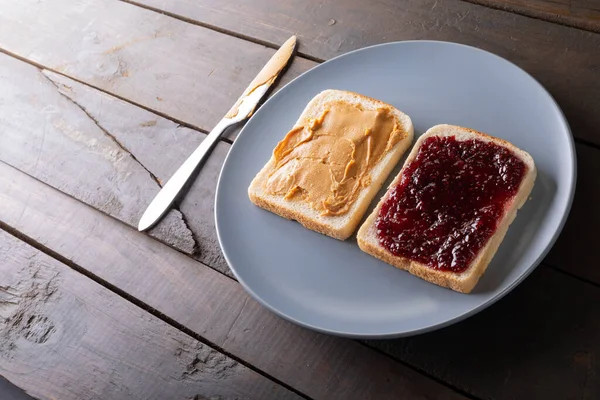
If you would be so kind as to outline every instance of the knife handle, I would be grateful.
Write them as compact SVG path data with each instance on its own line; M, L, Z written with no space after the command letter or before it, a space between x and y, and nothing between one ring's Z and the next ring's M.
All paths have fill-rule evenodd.
M179 168L159 192L149 205L139 221L138 228L139 231L144 231L155 225L167 212L180 192L189 180L199 165L203 163L225 130L239 121L224 118L218 123L197 148Z

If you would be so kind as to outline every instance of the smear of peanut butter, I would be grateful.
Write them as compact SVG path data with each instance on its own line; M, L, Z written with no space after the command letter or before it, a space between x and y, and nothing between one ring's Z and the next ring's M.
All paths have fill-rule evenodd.
M368 187L371 183L370 171L391 148L406 135L389 108L382 107L375 110L365 110L361 106L342 101L333 101L326 104L323 112L318 118L307 121L304 125L294 127L276 147L273 154L275 165L265 184L269 193L279 195L291 201L304 201L323 215L344 215L356 200L362 188Z
M265 84L271 85L275 81L290 59L296 45L296 36L294 35L285 42L272 57L253 80L244 93L236 103L229 111L224 118L233 118L237 116L242 100L253 92L259 87Z

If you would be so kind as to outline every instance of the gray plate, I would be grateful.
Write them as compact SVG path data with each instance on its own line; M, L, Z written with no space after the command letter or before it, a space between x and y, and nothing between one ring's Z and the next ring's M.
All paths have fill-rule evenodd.
M432 330L459 321L487 307L505 295L529 274L547 253L562 228L572 201L576 175L574 146L568 125L559 107L543 87L528 74L504 59L476 48L444 42L414 41L384 44L355 51L333 59L307 72L290 83L265 103L244 128L231 149L222 169L216 196L216 223L220 244L230 267L242 285L254 298L279 315L300 325L324 332L352 337L373 338L399 337ZM319 92L329 88L353 91L390 103L409 115L415 125L415 139L433 125L447 123L473 128L507 140L530 153L536 162L538 175L531 197L519 213L487 271L470 295L461 294L431 284L386 264L360 251L354 236L343 242L318 234L255 206L248 200L247 189L252 179L267 161L276 145L293 125L309 100ZM402 161L389 178L388 183L401 167ZM373 202L372 208L383 193L383 189Z

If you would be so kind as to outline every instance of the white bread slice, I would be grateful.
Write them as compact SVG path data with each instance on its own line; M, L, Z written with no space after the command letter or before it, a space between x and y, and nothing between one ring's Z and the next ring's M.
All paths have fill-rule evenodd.
M533 159L528 153L503 140L463 127L448 125L438 125L431 128L417 140L402 169L398 175L390 185L388 189L398 184L406 167L416 156L420 146L426 138L433 136L455 136L458 141L474 139L492 142L509 149L520 159L524 162L527 168L519 189L512 201L507 207L504 215L499 223L496 231L482 248L467 269L460 273L436 270L418 262L402 257L395 256L379 244L375 226L375 223L381 207L389 195L390 190L386 193L358 231L357 238L359 246L363 251L380 259L400 269L406 270L412 274L435 284L463 293L469 293L474 287L495 254L517 212L526 201L532 189L537 173Z
M252 202L261 207L285 218L298 221L307 228L343 241L350 236L355 230L371 202L383 184L394 167L411 144L413 139L413 125L411 119L406 115L392 106L377 100L351 92L336 90L325 90L314 97L308 104L299 118L294 127L303 125L310 119L318 118L325 110L327 103L340 100L351 104L359 104L366 110L373 110L383 107L390 108L400 127L407 135L402 139L375 164L370 172L371 184L361 190L356 200L347 212L341 215L321 215L320 212L310 207L306 202L300 201L287 200L280 196L266 192L264 186L275 164L275 160L273 156L256 176L250 185L248 191L249 197Z

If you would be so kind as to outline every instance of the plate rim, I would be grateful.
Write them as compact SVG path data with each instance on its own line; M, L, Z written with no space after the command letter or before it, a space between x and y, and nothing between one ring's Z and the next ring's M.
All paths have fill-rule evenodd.
M244 125L228 151L220 171L215 192L214 209L215 227L220 248L229 267L237 280L248 294L261 305L282 318L300 326L322 333L338 336L357 339L388 339L413 336L447 327L479 313L500 300L509 293L534 271L553 247L562 231L571 211L577 183L577 157L574 138L566 116L558 103L548 90L534 77L522 68L501 56L480 48L455 42L435 40L408 40L382 43L364 47L347 52L325 61L304 72L290 81L264 102L259 109ZM406 331L377 334L353 332L324 328L298 320L261 298L240 276L236 269L232 264L224 249L222 235L219 225L219 201L223 174L238 138L244 133L250 121L267 104L277 98L278 94L287 89L292 83L314 70L326 64L349 55L380 47L401 45L408 43L430 43L467 48L471 51L484 53L510 65L518 70L540 87L548 97L558 113L563 127L568 135L568 150L571 159L572 175L565 209L557 228L545 248L522 274L501 291L470 310L435 324L423 328Z

